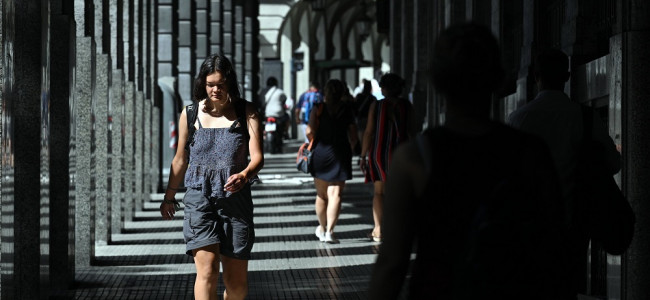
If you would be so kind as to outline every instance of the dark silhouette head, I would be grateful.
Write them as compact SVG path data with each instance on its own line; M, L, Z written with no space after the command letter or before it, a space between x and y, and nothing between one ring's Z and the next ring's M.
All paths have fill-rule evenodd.
M331 79L327 81L327 82L324 88L324 102L329 105L338 104L336 103L340 102L346 91L345 89L347 88L344 83L340 80L336 79Z
M201 66L198 74L194 81L193 94L193 100L198 101L207 98L206 87L206 77L215 72L220 72L225 79L225 83L227 87L230 98L234 101L239 100L241 96L237 79L237 76L230 61L226 56L219 54L212 54L205 59Z
M540 90L546 89L551 90L563 90L565 84L570 77L568 56L563 52L557 49L547 49L537 55L534 62L534 69L535 79Z
M272 76L267 79L266 84L268 87L277 86L278 86L278 80L274 77Z
M387 97L395 97L400 95L404 89L405 83L404 79L398 75L394 73L387 73L380 78L379 85L382 90L382 93Z
M368 79L364 79L362 80L363 84L363 88L361 93L365 95L368 95L372 93L372 85L371 81L367 80Z
M446 96L448 101L461 102L482 101L499 87L504 77L504 73L501 63L501 53L496 39L489 28L473 23L462 23L464 24L453 25L442 31L435 44L432 60L431 70L433 82L437 90Z

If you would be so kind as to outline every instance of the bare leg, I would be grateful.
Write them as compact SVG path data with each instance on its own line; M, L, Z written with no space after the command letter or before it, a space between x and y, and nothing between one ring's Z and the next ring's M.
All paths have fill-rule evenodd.
M219 253L219 243L194 250L193 253L197 274L194 287L195 300L217 300L217 292L219 271L219 262L220 258Z
M223 268L223 279L225 287L224 296L224 300L234 300L245 299L248 293L248 284L247 277L248 261L223 256L221 257Z
M317 196L315 202L315 209L318 221L322 231L325 232L327 225L328 192L328 183L325 181L315 178L314 177L314 182L317 192Z
M384 181L375 181L374 184L373 207L374 228L372 232L372 237L381 237L381 221L383 213L383 205L384 185Z
M341 193L345 185L345 182L335 182L330 184L327 188L327 193L329 201L327 208L327 232L332 232L339 218L341 207Z

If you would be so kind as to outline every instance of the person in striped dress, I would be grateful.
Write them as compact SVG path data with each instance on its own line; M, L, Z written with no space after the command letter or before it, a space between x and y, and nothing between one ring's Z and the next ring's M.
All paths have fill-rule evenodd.
M408 140L415 134L415 127L413 121L413 109L411 103L400 96L404 87L404 80L398 74L388 73L382 76L379 83L384 99L372 103L369 109L366 126L362 140L362 147L359 163L366 178L366 183L373 182L374 187L373 200L373 209L374 229L368 236L377 243L381 241L382 204L384 192L384 184L392 154L397 146Z

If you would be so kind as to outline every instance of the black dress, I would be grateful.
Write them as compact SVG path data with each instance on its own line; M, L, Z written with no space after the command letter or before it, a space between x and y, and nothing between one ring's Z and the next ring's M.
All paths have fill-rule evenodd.
M343 181L352 179L352 169L351 165L352 153L348 138L348 129L350 125L354 123L354 113L351 107L344 104L339 107L335 113L331 114L325 106L319 118L319 124L316 133L316 145L313 150L313 161L312 176L319 179L330 182Z

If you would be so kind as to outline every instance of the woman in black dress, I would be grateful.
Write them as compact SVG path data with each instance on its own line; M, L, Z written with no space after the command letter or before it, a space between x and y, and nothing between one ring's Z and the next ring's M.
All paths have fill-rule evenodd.
M353 108L341 99L348 93L346 86L340 80L332 79L327 82L324 91L324 103L312 110L306 132L308 139L316 139L313 151L313 169L312 174L317 192L315 207L319 225L314 232L321 242L336 243L339 241L332 234L339 217L341 204L341 194L346 181L352 178L351 162L353 149L358 140Z

